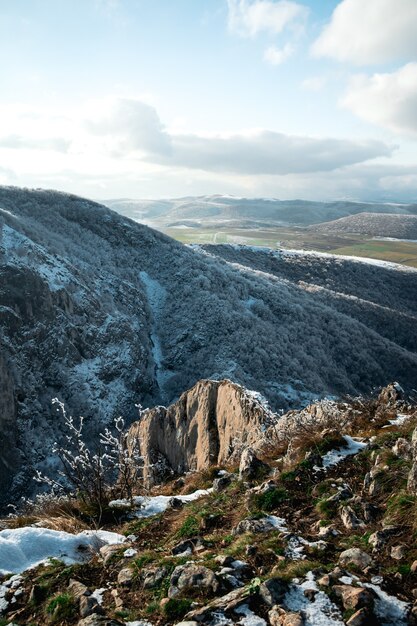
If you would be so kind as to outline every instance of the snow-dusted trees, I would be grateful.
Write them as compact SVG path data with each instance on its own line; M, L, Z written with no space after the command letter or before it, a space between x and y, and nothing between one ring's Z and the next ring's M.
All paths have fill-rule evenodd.
M97 445L94 450L86 444L83 434L84 420L81 416L77 425L72 416L67 414L64 404L56 398L51 402L56 405L63 419L64 445L54 444L53 453L58 457L61 466L59 470L57 479L45 475L38 471L34 479L39 482L47 484L54 493L66 493L77 497L91 514L101 517L111 500L117 498L131 498L140 486L141 458L136 454L128 449L127 440L127 433L124 428L124 421L121 417L114 419L114 430L107 428L99 435Z

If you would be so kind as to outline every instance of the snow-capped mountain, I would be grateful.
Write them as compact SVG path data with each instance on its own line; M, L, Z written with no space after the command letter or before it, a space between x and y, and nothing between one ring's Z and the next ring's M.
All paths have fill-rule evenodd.
M58 192L1 187L0 192L0 346L0 434L1 490L5 495L13 482L14 494L28 490L30 467L48 463L51 442L59 435L61 425L50 400L57 396L74 416L84 414L91 432L121 413L129 423L136 415L135 404L151 405L170 402L201 378L214 379L227 378L263 393L274 410L299 405L315 397L368 391L395 378L406 387L416 384L417 361L415 333L417 290L417 271L388 264L375 264L326 255L302 254L227 246L187 247L147 227L126 218L94 202Z

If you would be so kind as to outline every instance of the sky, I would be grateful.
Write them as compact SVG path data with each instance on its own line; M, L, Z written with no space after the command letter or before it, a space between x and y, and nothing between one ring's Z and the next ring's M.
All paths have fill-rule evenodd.
M0 0L0 184L58 189L96 199L176 197L215 194L288 199L335 200L341 199L417 203L417 0Z

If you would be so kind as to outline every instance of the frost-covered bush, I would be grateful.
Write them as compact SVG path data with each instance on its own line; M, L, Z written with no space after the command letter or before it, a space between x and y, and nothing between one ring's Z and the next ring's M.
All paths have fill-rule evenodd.
M110 500L117 498L132 498L134 493L139 488L140 478L141 458L127 450L127 433L124 428L124 421L121 417L115 418L113 431L107 428L98 436L98 445L93 449L86 444L83 433L84 419L80 417L77 425L72 416L68 415L62 402L55 398L52 402L61 414L63 419L64 445L54 444L52 452L59 458L60 466L57 479L37 471L35 480L48 485L53 493L58 494L67 493L76 496L85 506L88 511L101 517Z

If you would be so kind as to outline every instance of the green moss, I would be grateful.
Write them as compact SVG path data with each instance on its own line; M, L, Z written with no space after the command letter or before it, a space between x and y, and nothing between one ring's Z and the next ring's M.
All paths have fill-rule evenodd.
M182 525L177 532L176 535L179 538L189 538L194 536L198 534L199 530L199 521L195 515L189 515L184 521Z
M181 619L190 609L192 604L191 600L183 598L170 598L163 608L163 611L166 617L167 617L171 620Z
M270 512L277 508L280 504L289 498L288 491L282 487L278 487L253 496L251 504L251 508L256 509L262 511Z
M324 498L316 502L315 506L316 510L320 516L327 520L333 519L336 514L337 508L337 503Z
M77 615L77 606L74 597L68 593L62 593L64 594L59 594L50 600L46 607L47 614L51 616L52 623L59 623L66 620L73 620Z

